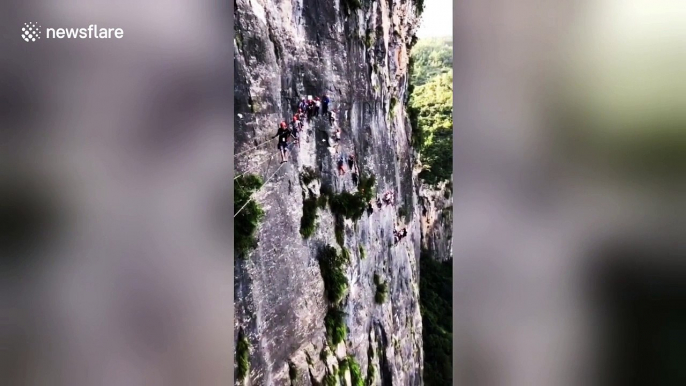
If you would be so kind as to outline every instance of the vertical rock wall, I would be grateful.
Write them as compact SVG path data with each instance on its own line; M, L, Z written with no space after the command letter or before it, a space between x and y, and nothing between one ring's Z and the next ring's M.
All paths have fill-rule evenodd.
M246 152L235 157L237 173L252 172L269 181L254 196L267 213L258 231L258 247L244 260L235 262L235 336L242 328L250 343L250 370L245 385L317 385L337 361L347 355L355 356L364 377L370 365L374 367L373 385L420 385L423 357L418 292L422 207L418 201L419 184L413 171L414 155L410 143L411 129L405 113L408 55L418 19L413 0L362 1L358 9L349 9L356 0L340 1L302 0L235 0L235 153ZM279 121L291 117L300 97L329 94L342 132L340 151L355 154L362 172L375 175L377 192L394 191L396 205L374 210L356 222L345 220L345 246L352 255L346 273L350 286L342 305L349 334L329 357L319 355L326 344L324 318L328 310L316 252L326 244L340 248L335 240L334 219L328 208L318 211L316 234L304 240L299 231L303 208L303 195L318 194L320 186L329 186L334 192L355 191L349 172L340 177L336 170L337 156L330 147L331 128L324 118L316 119L306 125L300 145L292 150L289 163L280 165L275 142L250 151L274 135ZM375 303L374 273L389 285L387 300L382 304ZM322 177L308 188L302 185L300 174L307 166L317 171ZM397 245L393 245L393 228L407 227L408 236ZM289 362L296 370L296 380L289 379Z

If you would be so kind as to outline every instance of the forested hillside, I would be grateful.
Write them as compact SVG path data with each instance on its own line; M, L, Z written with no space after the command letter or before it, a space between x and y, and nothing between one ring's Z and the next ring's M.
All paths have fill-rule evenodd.
M408 111L413 129L413 139L415 147L420 151L423 169L419 177L428 184L434 185L442 181L449 180L452 172L452 39L448 38L420 40L412 50L410 97Z
M452 211L451 185L439 187L440 182L452 181L452 96L452 38L420 40L413 49L411 60L411 81L408 111L413 131L413 144L420 154L421 171L419 177L432 194L423 200L434 214L425 214L426 222L433 222L423 236L425 240L420 260L420 305L423 322L424 364L424 385L452 385L452 256L441 256L433 241L442 233L451 233Z

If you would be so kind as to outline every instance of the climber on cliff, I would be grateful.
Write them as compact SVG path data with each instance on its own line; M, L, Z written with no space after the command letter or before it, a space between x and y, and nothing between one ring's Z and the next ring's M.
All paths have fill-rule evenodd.
M287 124L284 119L280 124L276 135L273 136L272 139L278 137L279 137L278 142L277 149L280 151L282 159L281 163L287 162L287 156L288 136L292 135L290 130L288 129Z
M407 234L407 232L406 227L399 231L395 230L394 229L394 234L395 244L399 243Z
M326 116L327 114L330 101L329 97L325 94L322 98L322 114Z
M321 108L321 102L319 97L316 97L314 103L314 116L317 117L319 116L320 106Z
M292 123L295 128L297 131L301 131L303 126L303 124L298 115L297 114L293 116L293 118Z
M344 175L345 173L344 164L345 166L345 158L343 154L341 152L338 162L338 167L339 175Z
M384 194L383 199L384 203L385 203L388 205L393 205L393 192L389 191L388 191Z
M308 122L310 121L313 116L314 112L314 101L312 100L308 100L306 108Z
M332 126L336 125L336 118L335 111L329 111L327 115L329 120L330 125Z
M298 121L296 117L294 116L293 120L292 120L289 128L291 137L293 137L294 141L294 143L298 145L299 148L299 134Z
M298 106L299 110L304 112L305 111L307 107L307 103L305 98L302 98Z

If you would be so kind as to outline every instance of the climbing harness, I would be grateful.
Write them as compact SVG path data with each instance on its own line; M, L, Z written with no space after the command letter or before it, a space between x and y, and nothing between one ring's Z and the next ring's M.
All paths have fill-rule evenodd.
M254 199L253 195L263 187L273 178L278 171L285 163L281 163L281 164L274 172L262 185L259 189L251 194L250 197L242 207L234 214L234 218L246 207L248 203Z

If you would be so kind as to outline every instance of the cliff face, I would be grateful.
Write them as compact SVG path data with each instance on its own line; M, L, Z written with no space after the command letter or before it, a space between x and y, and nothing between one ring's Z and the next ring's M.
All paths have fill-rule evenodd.
M438 261L443 262L452 259L452 230L453 220L452 201L453 197L452 188L452 181L444 181L435 186L429 186L425 184L421 184L419 191L419 201L422 212L421 220L422 242L422 248L427 251L429 256Z
M243 330L250 344L250 369L245 385L317 385L347 354L353 356L375 385L420 385L423 357L418 292L422 208L418 201L419 184L413 171L414 155L410 143L411 130L405 111L408 55L417 22L415 3L411 0L363 0L357 9L355 0L326 2L317 0L235 0L235 135L236 173L253 172L268 181L254 196L266 213L257 232L258 245L245 259L235 261L235 337ZM339 177L336 163L338 156L330 147L331 125L323 118L315 118L304 128L299 147L293 147L287 164L280 165L275 141L250 151L274 135L279 121L292 116L300 97L330 95L342 133L340 151L346 155L354 153L363 175L375 175L377 193L395 192L395 206L376 207L357 221L345 220L344 245L351 255L345 273L350 286L341 304L348 332L344 341L328 356L320 355L326 343L325 316L328 308L317 255L321 247L328 244L340 250L334 233L334 218L329 208L319 209L315 234L305 240L299 232L305 197L318 196L323 185L336 193L355 191L350 171ZM382 304L375 303L374 273L388 285L388 295ZM305 168L313 168L321 177L306 186L300 177ZM407 228L408 236L393 246L393 229ZM340 374L350 383L350 374Z

